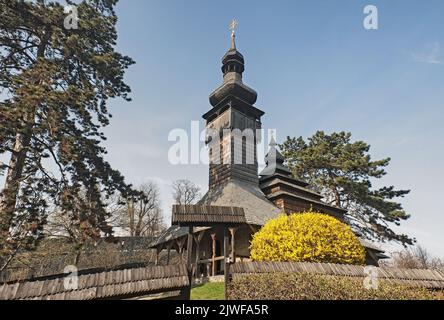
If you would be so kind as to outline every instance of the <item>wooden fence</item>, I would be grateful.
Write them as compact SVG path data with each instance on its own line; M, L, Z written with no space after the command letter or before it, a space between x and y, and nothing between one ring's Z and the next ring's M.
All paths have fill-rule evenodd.
M69 275L66 274L52 277L47 279L39 279L32 281L0 284L0 300L93 300L116 299L127 299L144 297L161 293L170 294L166 296L171 299L171 293L177 292L176 299L185 300L189 299L191 287L188 270L186 264L176 265L127 269L112 271L106 271L80 275L76 276L77 285L74 288L66 285Z
M352 277L364 278L369 276L370 268L363 266L314 263L271 262L247 262L243 263L235 263L230 266L230 273L232 280L249 274L278 273L286 273L307 274ZM444 272L433 270L416 270L392 268L374 268L371 273L379 279L392 283L400 284L412 287L421 287L431 289L444 289Z
M186 300L190 298L191 282L189 268L186 264L175 265L124 269L120 270L96 272L81 274L76 277L77 284L74 289L66 288L66 280L70 275L66 274L27 281L0 284L0 300L93 300L116 299L138 299L150 297L154 295L161 294L160 298L175 298L181 300ZM288 273L323 275L363 278L369 276L369 268L362 266L313 263L241 262L230 264L230 279L235 279L253 274ZM377 278L393 283L405 285L412 287L421 287L431 289L444 289L444 272L433 270L411 270L392 268L374 268L372 272Z

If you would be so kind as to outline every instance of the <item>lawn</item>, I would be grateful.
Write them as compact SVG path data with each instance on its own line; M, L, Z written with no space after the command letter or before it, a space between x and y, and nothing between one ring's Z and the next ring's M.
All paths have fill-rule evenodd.
M191 292L191 300L224 300L224 283L205 283L207 284L200 285L193 288Z

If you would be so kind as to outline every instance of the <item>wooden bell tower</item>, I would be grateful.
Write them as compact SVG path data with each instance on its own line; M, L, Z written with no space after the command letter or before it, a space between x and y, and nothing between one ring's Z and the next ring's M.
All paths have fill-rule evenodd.
M242 77L245 69L244 57L236 48L234 28L236 24L232 25L231 47L222 59L223 84L210 95L210 103L213 108L202 117L206 120L207 136L207 144L209 148L210 169L209 176L209 185L210 189L232 180L241 181L248 184L258 185L257 145L261 140L260 130L262 126L261 121L264 112L253 106L257 99L257 93L243 83Z

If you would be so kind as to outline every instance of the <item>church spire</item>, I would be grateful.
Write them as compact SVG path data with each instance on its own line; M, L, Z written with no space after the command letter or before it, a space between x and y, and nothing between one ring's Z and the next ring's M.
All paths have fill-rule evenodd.
M285 159L283 155L279 151L277 148L277 144L273 135L269 144L270 148L268 153L265 158L266 166L264 170L260 174L260 176L270 176L278 173L282 174L286 176L290 176L291 172L288 167L284 165Z
M222 59L223 82L209 97L212 108L202 117L206 120L207 131L209 135L207 142L209 149L210 170L209 181L210 190L225 183L232 182L239 182L258 191L259 180L258 176L257 145L260 138L257 133L261 128L261 118L265 113L254 106L257 99L257 93L243 83L242 75L245 69L243 55L236 49L236 33L237 21L233 20L230 25L231 35L231 46Z
M234 20L230 23L231 37L231 46L222 59L223 84L210 95L210 102L213 107L216 107L228 97L233 96L245 102L250 105L253 105L257 100L257 93L243 83L243 74L245 70L245 63L243 55L237 50L236 43L236 29L238 25L238 21Z

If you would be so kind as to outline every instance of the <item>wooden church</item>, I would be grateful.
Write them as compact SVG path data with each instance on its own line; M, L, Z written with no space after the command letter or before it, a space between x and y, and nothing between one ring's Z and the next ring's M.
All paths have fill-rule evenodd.
M217 133L217 139L209 137L207 141L210 162L209 171L209 190L195 208L202 214L209 215L219 207L241 208L245 214L245 223L229 229L230 235L231 258L236 261L249 259L249 247L252 236L269 220L283 213L288 214L312 209L343 220L345 210L322 202L322 196L309 188L308 184L293 177L290 171L285 165L285 159L277 149L275 141L271 143L264 170L258 175L257 145L260 140L261 118L265 113L254 105L257 100L257 93L243 82L243 74L245 70L244 56L236 49L234 30L231 37L231 47L223 57L222 62L223 84L211 94L209 99L212 107L203 117L206 121L206 130ZM194 242L191 256L198 274L213 275L220 273L223 266L223 230L219 227L196 227L192 230ZM184 259L189 229L182 226L172 226L159 237L153 245L159 255L163 251L167 251L167 263L170 263L170 256L172 249L179 254L180 259ZM362 240L367 252L367 264L377 265L379 259L384 258L383 251ZM235 133L246 131L252 132L251 139L244 139ZM235 152L235 143L240 143L242 153Z

